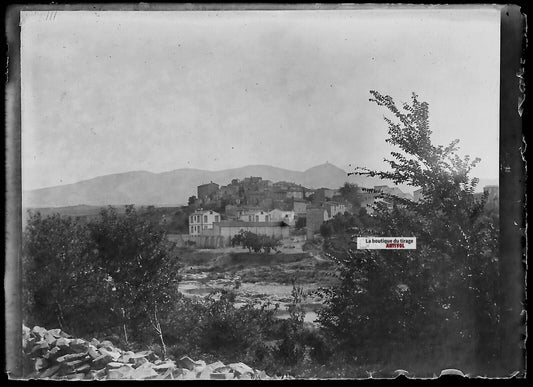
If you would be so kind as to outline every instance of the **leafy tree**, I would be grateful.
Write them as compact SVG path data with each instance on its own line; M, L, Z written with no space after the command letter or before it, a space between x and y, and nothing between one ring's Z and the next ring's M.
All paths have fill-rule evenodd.
M330 238L333 233L333 228L330 222L325 222L321 224L320 229L320 234L325 238Z
M251 252L253 251L257 253L263 250L267 254L276 249L281 245L281 242L273 237L263 235L259 235L249 231L240 230L242 231L240 233L235 235L231 240L232 246L239 245L243 246L243 248L247 248Z
M294 277L291 281L293 288L291 292L291 301L287 307L290 316L284 321L283 330L283 337L278 349L278 355L291 365L295 364L303 358L305 352L304 343L304 329L303 325L304 321L305 313L301 305L304 298L304 292L302 287L296 285Z
M196 203L197 199L195 195L188 197L188 204L189 206L193 206Z
M165 355L165 344L160 322L160 316L171 303L172 298L175 293L178 278L177 259L171 255L171 246L167 241L164 231L150 223L141 219L133 206L127 206L124 215L119 216L114 208L103 209L100 214L100 218L88 225L91 241L91 247L95 254L94 259L96 264L104 270L107 275L107 280L113 287L112 312L122 318L124 338L128 341L128 327L135 332L147 324L151 326L160 340Z
M361 359L386 361L388 356L397 365L412 356L426 362L430 359L441 366L465 365L466 360L487 366L498 345L494 339L498 318L496 302L498 296L497 281L498 237L495 224L483 215L484 200L476 201L473 194L478 180L469 177L471 170L480 160L457 156L458 140L445 147L433 145L430 139L428 105L413 94L410 102L398 108L391 97L372 91L372 101L392 112L393 118L385 118L389 128L387 142L396 147L391 159L384 160L390 165L390 171L375 171L359 167L354 173L423 188L424 199L418 203L391 195L379 194L392 204L392 210L382 203L376 206L372 228L363 226L357 231L357 236L417 237L417 250L349 250L341 258L333 257L339 265L339 285L325 290L326 308L319 313L320 322L346 352Z
M361 205L361 200L359 192L359 188L356 184L352 184L347 182L345 182L343 186L339 189L339 192L342 198L343 198L350 203L351 203L354 209L359 208Z
M75 219L70 217L62 217L58 214L44 217L38 212L31 215L23 235L23 275L24 315L27 323L38 324L51 327L56 326L75 334L97 329L102 326L102 312L105 308L106 288L100 285L105 277L105 273L91 262L88 235L85 227Z

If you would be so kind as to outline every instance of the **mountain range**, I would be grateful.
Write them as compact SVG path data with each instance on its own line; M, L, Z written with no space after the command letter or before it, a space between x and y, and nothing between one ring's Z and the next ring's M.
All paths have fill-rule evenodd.
M154 173L146 171L134 171L97 177L71 184L50 187L27 191L23 192L23 208L57 207L81 205L122 205L127 204L165 206L185 205L189 197L197 194L197 186L205 183L214 182L220 185L227 185L235 178L239 179L252 176L259 176L274 182L281 181L293 182L312 189L324 187L331 188L339 188L347 181L363 187L370 187L387 183L375 178L369 178L362 176L348 176L346 171L329 163L324 163L301 172L265 165L252 165L239 168L216 171L211 171L195 169L178 169L171 171L159 173ZM481 181L479 187L490 184L497 184L497 179ZM413 188L406 186L399 186L405 192L412 192Z

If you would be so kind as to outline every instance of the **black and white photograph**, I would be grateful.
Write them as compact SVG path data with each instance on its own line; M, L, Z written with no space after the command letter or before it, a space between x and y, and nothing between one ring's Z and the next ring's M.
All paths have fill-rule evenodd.
M13 379L90 380L201 380L509 378L525 378L525 182L522 131L524 16L518 6L488 5L453 6L389 5L141 5L66 5L18 6L8 11L8 81L6 85L6 373Z

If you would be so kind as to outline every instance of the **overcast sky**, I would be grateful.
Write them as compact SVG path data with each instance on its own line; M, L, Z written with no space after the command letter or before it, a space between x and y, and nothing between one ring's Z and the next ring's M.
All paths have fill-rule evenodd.
M138 170L161 172L181 168L217 170L255 164L266 164L300 171L328 161L348 171L355 165L382 168L390 150L385 144L387 128L382 116L387 112L369 101L369 89L388 94L400 102L409 100L412 90L429 103L431 127L435 142L445 144L459 137L462 153L483 158L474 175L484 178L498 178L499 112L499 10L489 8L473 10L397 10L237 12L62 12L24 12L22 16L22 154L24 190L70 183L106 174Z

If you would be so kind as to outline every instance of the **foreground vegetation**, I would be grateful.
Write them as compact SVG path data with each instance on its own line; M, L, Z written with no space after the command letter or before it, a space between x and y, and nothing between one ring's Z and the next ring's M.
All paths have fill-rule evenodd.
M148 345L163 356L175 357L187 354L195 358L216 359L226 362L241 361L272 373L289 373L298 377L367 377L371 373L377 377L391 377L395 369L408 369L411 376L432 376L445 368L460 368L472 374L497 375L510 371L500 367L499 350L501 304L498 283L498 215L484 210L484 200L476 201L473 194L477 181L468 175L478 161L458 157L456 140L448 146L434 146L430 140L427 105L414 97L399 110L390 97L373 92L373 101L389 110L394 118L388 119L389 137L387 141L398 149L389 162L392 171L383 172L360 169L358 173L424 188L424 199L416 203L383 194L383 199L393 204L393 210L377 204L373 218L364 214L339 216L321 228L325 249L334 263L323 266L337 279L320 289L325 305L319 312L318 326L306 325L303 320L302 289L294 284L287 320L275 319L276 306L253 300L242 307L235 307L235 294L231 291L216 292L203 298L185 298L177 291L181 261L158 226L142 218L129 206L122 216L111 208L102 211L99 217L83 225L70 218L31 216L24 237L25 325L58 326L78 336L111 335L125 349ZM354 236L417 237L417 250L357 250ZM221 268L239 270L238 258L231 257ZM261 254L275 262L277 256Z

